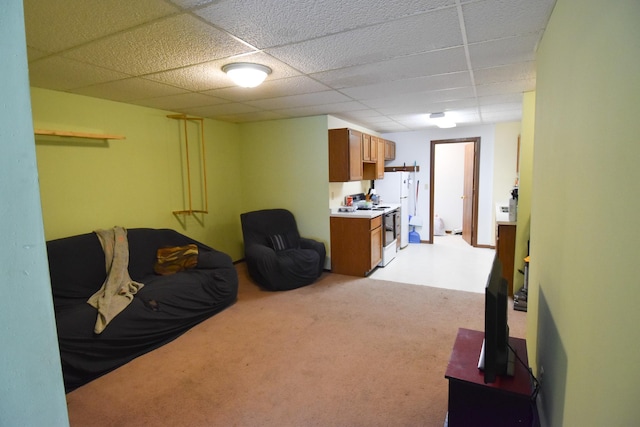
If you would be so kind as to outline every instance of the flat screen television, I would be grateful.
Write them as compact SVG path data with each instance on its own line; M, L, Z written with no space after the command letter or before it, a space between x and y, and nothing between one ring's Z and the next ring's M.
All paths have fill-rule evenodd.
M502 275L502 265L496 254L487 282L485 290L485 336L481 350L478 366L484 373L484 383L493 383L498 376L513 375L514 363L514 354L509 346L508 308L508 297L507 282Z

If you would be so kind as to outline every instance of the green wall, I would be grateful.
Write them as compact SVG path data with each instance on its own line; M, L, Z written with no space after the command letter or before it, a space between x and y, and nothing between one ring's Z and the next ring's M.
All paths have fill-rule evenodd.
M0 270L2 274L0 282L0 412L0 426L68 426L68 421L50 286L39 191L29 97L29 87L22 1L3 2L0 17L0 54L3 60L0 72L0 145L2 152L0 158L0 252Z
M324 242L329 255L329 236L328 163L328 136L326 115L305 118L277 120L242 124L241 128L242 148L242 163L238 176L242 180L243 196L242 212L255 210L281 207L292 211L295 215L301 235Z
M124 135L124 140L95 140L37 136L36 145L46 239L53 239L119 225L127 227L173 228L231 255L235 261L244 257L239 213L252 210L281 207L291 210L296 217L302 235L323 241L329 250L328 151L327 116L237 124L204 119L207 202L208 214L174 215L173 211L186 209L188 205L184 122L168 118L170 112L32 87L33 120L35 128ZM204 180L200 170L200 128L198 123L187 123L193 209L204 209Z
M37 136L36 144L45 230L47 240L120 225L126 227L172 228L229 254L236 260L242 257L241 235L238 218L242 195L240 179L233 179L242 172L240 130L238 125L211 120L204 120L206 179L208 214L175 215L171 212L189 208L188 194L184 122L166 117L170 112L54 91L31 88L34 128L125 135L125 140L98 140ZM196 122L188 122L187 131L192 197L191 207L195 210L205 210L204 176L201 172L201 126Z
M541 402L547 426L636 426L640 417L638 394L640 347L639 333L640 315L635 291L639 288L637 262L640 226L633 216L640 210L639 186L640 132L639 108L640 96L640 3L636 0L603 1L593 0L576 1L558 0L537 53L537 82L531 225L531 267L527 337L542 384Z
M495 124L495 134L493 154L493 170L492 201L491 205L493 222L492 225L490 242L494 244L496 235L495 214L495 207L497 203L507 202L511 197L512 190L518 176L517 168L518 164L518 138L521 133L521 122L504 122ZM514 285L514 291L520 289ZM516 268L520 268L516 262Z
M524 286L524 275L517 270L524 270L524 258L528 255L530 234L532 184L533 164L534 131L535 121L535 92L526 92L523 96L523 116L521 126L521 131L519 161L519 196L517 214L516 240L514 274L513 280L515 293Z

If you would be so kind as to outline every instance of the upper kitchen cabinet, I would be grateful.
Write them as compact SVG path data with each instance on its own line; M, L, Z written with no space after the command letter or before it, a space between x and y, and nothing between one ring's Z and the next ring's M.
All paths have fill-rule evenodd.
M377 179L381 179L384 177L385 161L387 160L385 156L385 150L386 144L384 138L377 138L378 146L378 150L377 171Z
M384 178L385 159L383 154L385 145L384 139L374 136L370 136L371 144L371 152L376 151L376 161L365 161L363 165L363 176L365 180L375 180Z
M384 160L387 161L391 160L395 160L396 154L396 145L394 141L384 140Z
M329 129L329 182L342 182L363 180L362 133L351 129L343 128L339 129Z
M329 182L340 182L383 179L384 175L385 161L395 159L395 142L361 132L346 128L329 130Z
M379 138L377 137L362 133L362 142L363 162L368 163L376 163L378 158L378 142Z

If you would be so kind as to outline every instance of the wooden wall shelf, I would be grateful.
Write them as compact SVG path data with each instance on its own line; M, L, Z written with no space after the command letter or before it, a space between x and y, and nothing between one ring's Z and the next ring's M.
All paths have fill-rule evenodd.
M100 134L80 132L66 131L53 130L39 129L34 129L35 135L40 135L61 137L82 138L88 139L111 140L123 140L127 138L123 135L105 134Z
M172 211L173 214L178 215L190 215L200 213L204 214L208 214L208 210L175 210L177 211Z
M182 121L184 125L185 155L186 163L186 171L188 198L188 202L189 208L187 209L173 211L173 215L190 215L198 213L208 214L208 208L207 182L206 177L206 162L204 126L204 118L192 117L182 114L175 114L173 115L167 115L168 118ZM188 121L198 122L200 127L200 141L202 149L201 152L201 159L203 186L204 209L193 209L192 202L192 195L191 172L189 150L189 142L187 124Z
M418 166L386 166L385 168L385 172L418 172L420 171L420 167Z

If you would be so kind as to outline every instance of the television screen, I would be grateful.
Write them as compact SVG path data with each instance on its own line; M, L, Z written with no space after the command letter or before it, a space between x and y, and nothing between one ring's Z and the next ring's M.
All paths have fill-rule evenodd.
M478 367L484 371L484 383L490 383L495 381L497 376L504 375L513 375L513 364L514 356L508 344L509 332L507 317L508 305L508 297L507 282L502 275L502 265L496 254L494 259L485 290L485 337L481 351Z

